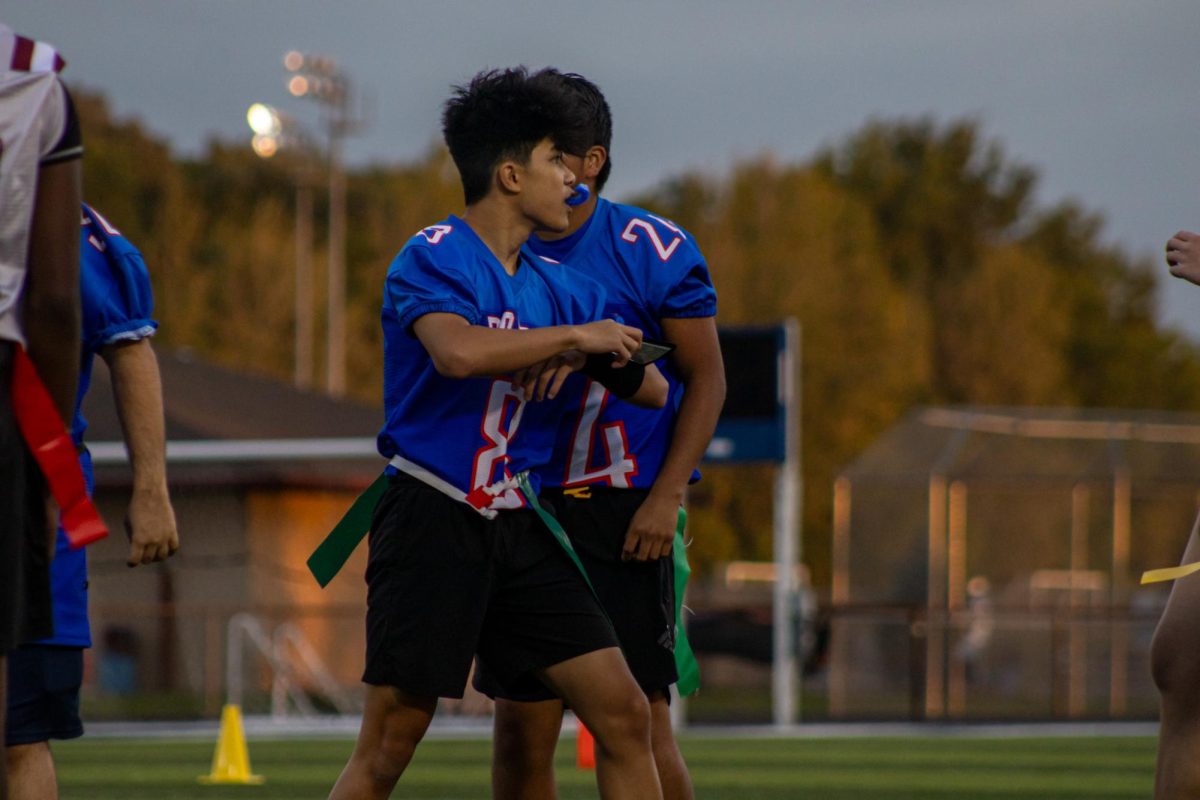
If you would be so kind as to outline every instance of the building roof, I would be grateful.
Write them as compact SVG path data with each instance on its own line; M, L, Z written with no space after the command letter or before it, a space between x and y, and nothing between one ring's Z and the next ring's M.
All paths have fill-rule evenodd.
M1200 415L1161 411L1012 407L959 406L917 408L905 416L843 470L842 475L854 482L925 483L935 473L950 479L1013 482L1067 482L1108 479L1117 471L1128 473L1135 482L1193 483L1200 472Z
M168 451L168 471L171 484L265 484L354 489L368 484L384 467L383 459L374 452L374 439L384 419L381 407L333 397L318 391L298 389L282 381L220 367L202 360L188 351L156 349L163 385ZM120 425L113 400L109 372L98 358L91 386L84 404L84 415L89 424L86 439L94 457L98 485L127 485L130 473L124 462Z

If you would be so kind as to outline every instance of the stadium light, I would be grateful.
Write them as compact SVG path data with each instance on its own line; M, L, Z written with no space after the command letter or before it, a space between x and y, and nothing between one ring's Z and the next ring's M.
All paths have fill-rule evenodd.
M279 141L277 137L268 135L256 134L252 139L251 144L253 151L260 157L266 159L272 158L279 151Z
M283 65L291 75L285 85L292 96L312 99L321 105L328 139L329 193L327 352L327 390L335 396L345 393L345 228L346 221L345 179L342 161L342 150L345 137L361 129L365 122L351 110L352 91L349 79L332 58L291 50L284 55Z
M282 131L282 121L276 109L266 104L260 103L254 103L249 108L246 115L248 124L254 133L261 136L270 136L277 137Z
M270 159L285 148L301 154L293 175L296 191L295 250L295 303L294 384L299 388L308 388L312 385L314 338L312 271L311 259L313 216L313 165L317 151L303 126L297 121L268 104L254 103L249 108L246 115L247 122L254 134L251 143L253 151L261 158Z

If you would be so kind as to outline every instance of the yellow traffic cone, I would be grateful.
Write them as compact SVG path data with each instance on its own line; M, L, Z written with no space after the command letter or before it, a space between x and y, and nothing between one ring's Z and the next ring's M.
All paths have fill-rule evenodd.
M264 776L250 774L248 750L245 738L240 709L238 705L227 704L223 708L219 735L214 755L210 775L198 777L199 782L205 784L262 784L265 780Z

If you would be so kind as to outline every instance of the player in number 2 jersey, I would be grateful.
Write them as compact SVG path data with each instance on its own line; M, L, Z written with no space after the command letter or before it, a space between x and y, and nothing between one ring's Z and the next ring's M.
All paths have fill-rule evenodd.
M595 381L572 381L563 395L577 410L561 427L553 459L541 471L545 500L553 506L570 536L615 627L628 663L651 706L653 753L666 799L693 797L688 772L672 736L668 706L670 685L676 682L674 590L670 552L686 485L700 477L696 469L711 437L724 400L725 382L715 326L716 297L705 262L690 234L668 220L638 208L612 203L598 196L612 167L608 157L612 126L608 105L596 85L577 75L563 75L564 86L589 119L587 139L568 151L567 164L593 189L590 200L573 211L570 228L565 233L545 232L529 241L534 252L562 262L568 274L587 274L607 289L606 311L643 330L647 338L672 342L677 348L662 369L672 388L666 409L649 411L621 401ZM493 785L495 798L554 797L553 753L561 723L562 705L535 684L506 684L489 670L478 670L475 685L497 700Z
M442 116L445 138L462 178L467 210L413 236L388 269L384 302L386 422L378 446L395 471L375 510L369 538L366 669L367 701L357 747L330 795L340 799L386 798L402 774L431 719L439 696L462 697L473 656L511 681L532 676L568 701L606 743L598 777L603 797L662 797L649 746L649 709L617 647L616 635L582 577L512 484L516 474L550 457L561 404L527 401L527 390L553 395L585 352L610 362L599 367L620 373L641 342L640 330L603 318L603 288L536 256L524 246L533 229L565 230L574 179L559 148L576 126L575 112L553 73L515 70L482 73L454 93ZM625 385L634 400L663 404L669 387L657 371L649 367L639 385ZM528 387L523 380L538 363L548 365Z

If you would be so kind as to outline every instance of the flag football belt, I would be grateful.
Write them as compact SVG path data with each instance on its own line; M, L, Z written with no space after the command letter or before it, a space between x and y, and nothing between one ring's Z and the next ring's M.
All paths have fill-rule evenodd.
M335 526L309 557L306 564L322 589L334 578L370 529L373 512L388 484L388 473L384 472L359 496ZM488 507L497 495L517 486L515 477L486 487L480 487L467 494L420 465L396 455L389 462L390 466L422 482L454 500L467 504L487 519L495 519L497 511Z
M78 549L107 536L108 530L87 493L85 479L79 462L77 449L71 439L52 399L24 348L17 344L14 351L11 391L11 398L15 420L25 442L40 470L60 511L60 522L71 548Z
M392 466L434 488L452 499L469 504L482 515L490 519L496 517L497 511L475 503L488 502L502 492L514 487L520 490L530 508L534 510L577 569L594 596L596 591L568 536L557 519L541 506L529 482L527 473L523 472L513 478L466 493L420 466L398 456L390 462ZM307 566L321 587L325 587L337 574L369 530L374 509L387 486L387 476L385 472L361 495L307 560ZM674 652L678 676L677 689L680 695L689 695L699 688L699 669L682 624L682 600L690 572L682 534L686 523L686 511L681 507L678 514L675 540L672 552L674 569L676 642Z
M682 618L684 592L690 573L690 566L687 561L684 537L687 515L682 505L678 510L672 553L675 593L674 615L676 635L674 653L678 677L676 687L679 694L685 696L692 694L699 688L699 667L687 637ZM522 473L519 477L521 490L530 506L534 509L577 567L590 587L592 586L585 569L561 524L540 505L530 486L526 474ZM577 499L591 499L593 496L588 486L562 490L563 494Z

